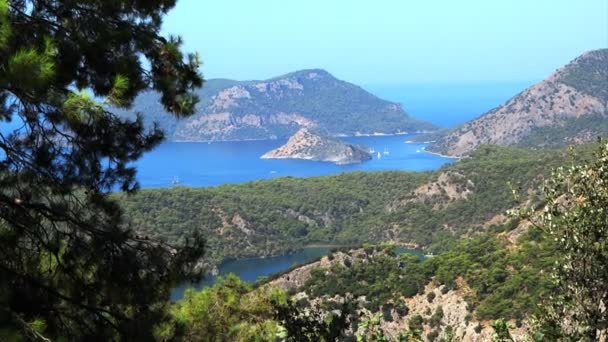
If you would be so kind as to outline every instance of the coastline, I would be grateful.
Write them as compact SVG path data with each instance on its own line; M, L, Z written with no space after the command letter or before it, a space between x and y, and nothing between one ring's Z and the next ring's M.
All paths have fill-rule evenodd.
M235 142L240 142L263 141L273 141L285 139L289 137L282 138L274 137L276 138L269 137L271 138L262 138L240 139L214 140L192 140L178 139L174 140L168 139L163 142L188 143L212 143ZM413 132L408 132L386 133L380 133L376 132L372 133L357 133L349 135L345 134L339 134L329 135L330 137L335 138L367 137L392 136L414 135L419 134L427 134L435 132L433 131L417 131Z
M434 155L441 157L450 159L454 159L459 160L463 158L463 157L452 156L446 155L440 153L428 151L425 147L421 147L423 148L421 150L426 153Z

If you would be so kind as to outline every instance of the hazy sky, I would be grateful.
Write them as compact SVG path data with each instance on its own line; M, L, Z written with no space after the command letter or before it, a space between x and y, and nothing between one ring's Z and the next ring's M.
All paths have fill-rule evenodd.
M324 68L340 78L361 84L381 84L437 82L540 80L557 68L587 50L608 47L608 0L355 0L180 0L165 22L165 32L181 35L186 40L185 50L200 52L204 62L203 72L207 78L262 79L305 68Z

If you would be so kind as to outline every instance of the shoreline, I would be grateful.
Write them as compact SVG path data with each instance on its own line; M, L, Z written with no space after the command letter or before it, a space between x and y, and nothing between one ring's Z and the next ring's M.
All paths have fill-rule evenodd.
M446 155L440 154L442 153L433 152L426 150L426 147L423 147L421 150L426 153L434 155L441 157L450 159L454 159L459 160L463 158L464 157L459 157Z
M241 139L215 140L186 140L182 139L172 140L168 139L163 142L184 143L217 143L240 142L263 141L275 141L279 140L288 139L288 137L282 138L263 138ZM373 137L396 136L426 134L432 133L435 131L416 131L414 132L408 132L386 133L379 133L355 134L351 135L341 134L329 135L330 137L335 138L342 138L365 137Z

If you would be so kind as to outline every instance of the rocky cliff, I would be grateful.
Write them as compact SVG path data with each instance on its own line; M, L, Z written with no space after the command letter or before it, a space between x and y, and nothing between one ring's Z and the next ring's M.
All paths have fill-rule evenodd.
M268 152L261 157L264 159L300 159L331 162L341 165L346 164L358 163L372 159L370 153L357 146L315 134L306 128L302 128L289 139L287 143L278 148Z
M552 147L589 142L599 135L608 134L608 49L589 51L558 70L545 80L532 86L509 100L504 104L448 133L428 148L429 151L455 156L467 155L481 144L516 145L535 148Z
M195 115L179 121L163 111L158 102L157 94L150 92L140 95L135 101L132 109L128 111L114 110L119 116L132 119L138 111L142 113L145 122L151 126L153 122L158 122L169 140L186 141L211 141L286 138L293 134L302 127L311 128L328 135L360 135L379 133L397 133L433 130L432 124L415 120L408 115L399 104L385 101L355 85L335 78L326 71L317 69L299 71L264 81L237 81L221 79L208 80L198 94L200 99Z

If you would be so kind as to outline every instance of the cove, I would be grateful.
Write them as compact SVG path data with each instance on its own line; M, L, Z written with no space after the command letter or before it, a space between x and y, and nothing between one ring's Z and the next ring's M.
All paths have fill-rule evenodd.
M225 276L232 273L236 275L241 279L248 282L255 282L258 278L268 276L285 271L294 266L305 264L329 254L334 247L316 246L314 247L306 247L293 253L279 256L260 258L239 259L227 261L218 266L219 271L217 275L208 275L200 282L195 284L187 283L181 285L172 290L170 297L171 302L175 302L182 298L186 289L191 288L198 290L214 285L218 279L218 277ZM411 249L403 247L395 247L396 253L408 253L420 258L424 258L424 253L420 250Z

